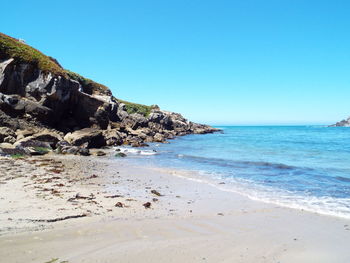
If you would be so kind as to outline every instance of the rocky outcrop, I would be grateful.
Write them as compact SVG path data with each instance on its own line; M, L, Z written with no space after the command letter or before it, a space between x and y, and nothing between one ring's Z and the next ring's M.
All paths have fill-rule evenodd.
M94 128L87 128L79 130L78 130L72 133L69 133L65 135L64 140L71 144L72 145L77 146L81 146L86 143L88 149L89 148L99 148L106 145L106 141L101 130Z
M15 136L16 136L14 131L9 128L5 127L0 127L0 143L7 142L8 138L13 138L15 141Z
M28 147L49 147L53 149L59 148L61 152L89 155L85 149L124 144L129 144L136 147L145 146L150 142L164 142L177 136L182 136L188 134L200 134L211 133L218 130L209 126L193 123L184 118L181 114L160 110L158 106L148 106L118 101L107 87L85 78L77 74L63 69L57 61L28 46L0 33L0 76L0 143L10 143L16 149ZM38 55L33 61L26 59L31 56L31 52L22 57L18 53L12 54L10 48L6 49L6 45L25 45L24 51L29 50ZM40 56L41 64L35 59Z
M27 147L43 147L53 149L55 149L58 142L63 140L61 136L51 131L43 131L38 133L37 133L30 136L27 136L21 139L17 139L17 140L14 144L14 146Z
M336 124L331 125L330 127L350 127L350 117L346 119L336 123Z
M106 129L109 121L109 115L115 103L111 100L107 102L99 97L84 93L84 87L77 81L67 77L44 72L32 65L18 62L12 58L0 62L0 110L13 117L28 118L32 118L44 125L57 128L58 130L68 131L72 129L89 127L93 126Z
M89 149L85 147L87 145L76 146L72 145L65 141L61 141L56 144L56 152L62 154L69 154L78 155L89 156L90 154L90 153Z

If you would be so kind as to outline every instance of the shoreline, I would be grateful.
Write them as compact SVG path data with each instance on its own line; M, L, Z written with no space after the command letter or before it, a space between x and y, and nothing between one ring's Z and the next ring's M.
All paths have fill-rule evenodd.
M350 258L347 245L350 241L350 220L303 211L251 200L237 193L225 192L214 186L179 177L173 173L137 166L124 159L111 159L107 157L88 157L52 155L41 157L31 158L27 160L54 160L53 166L63 170L60 174L59 182L49 182L45 184L57 185L64 184L56 195L54 190L44 191L48 196L39 198L35 194L38 188L34 188L43 182L35 183L36 178L31 179L34 183L25 187L21 187L29 183L34 171L39 176L41 168L44 176L49 176L39 161L20 165L26 173L23 177L9 180L0 185L2 189L15 189L14 193L2 190L0 201L2 209L0 216L0 258L6 258L6 262L46 262L57 257L60 261L77 262L110 262L117 259L121 262L268 262L319 262L348 262ZM22 219L48 220L83 214L87 216L52 222L29 222ZM23 160L10 160L16 164L16 169ZM114 207L117 202L121 202L123 207ZM148 202L151 204L149 209L142 206ZM161 196L150 192L155 189ZM37 165L33 171L31 165Z
M332 199L317 199L317 197L309 196L288 195L288 192L276 189L269 189L267 192L265 189L261 190L261 188L266 188L266 186L260 186L252 188L247 182L232 181L228 181L227 178L214 177L201 174L202 171L176 167L167 168L162 165L158 165L155 163L159 160L153 160L152 165L146 166L145 168L160 172L167 173L182 178L200 183L211 185L221 191L229 192L240 195L253 201L261 202L282 207L304 211L317 214L350 220L350 213L346 210L340 212L329 210L329 207L323 207L324 203L330 204L335 201ZM133 165L140 166L138 165L145 165L138 160L154 154L149 154L150 150L146 149L137 150L132 149L131 152L129 147L125 147L122 152L132 153L131 157L139 157L134 159L126 159ZM284 199L276 198L276 196L270 196L271 193L278 193L277 197L283 196L295 199ZM337 202L337 209L349 209L345 203L343 207ZM321 207L320 202L324 202ZM297 198L299 202L295 202Z

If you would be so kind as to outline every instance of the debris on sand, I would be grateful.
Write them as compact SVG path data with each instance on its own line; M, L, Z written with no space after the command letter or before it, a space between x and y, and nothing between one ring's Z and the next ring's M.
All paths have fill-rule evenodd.
M151 203L149 202L147 202L142 205L147 209L151 207Z
M151 190L151 193L158 196L163 196L156 190Z
M82 196L78 193L74 196L76 197L69 198L67 201L71 202L76 200L79 199L92 200L96 198L91 192L90 196Z
M120 202L117 202L115 205L115 207L123 208L124 206L124 204Z
M53 222L62 221L64 220L78 218L85 217L88 215L84 214L79 214L81 215L74 215L62 217L51 219L37 219L31 220L33 219L28 219L29 221L36 222L45 222L49 223Z
M121 195L108 195L110 196L105 196L105 198L120 198L124 196Z

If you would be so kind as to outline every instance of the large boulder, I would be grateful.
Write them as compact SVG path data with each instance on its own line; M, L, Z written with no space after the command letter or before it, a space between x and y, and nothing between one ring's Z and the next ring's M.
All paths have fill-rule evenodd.
M4 127L8 127L15 130L21 127L21 124L18 119L14 118L12 118L4 112L5 111L0 110L0 126Z
M18 95L5 95L0 92L0 109L8 115L12 117L24 117L25 113L29 118L29 116L45 124L53 124L54 118L54 114L53 110L43 105L39 102L34 101L30 100L25 97L22 97Z
M165 138L164 135L160 134L161 133L156 133L153 138L154 142L165 142Z
M26 137L32 136L33 135L39 132L38 130L29 128L27 129L22 129L24 130L20 129L16 130L16 134L17 140L20 140Z
M52 148L49 142L41 141L37 140L32 136L28 136L30 137L27 137L17 141L13 144L15 147L24 148L32 147L33 148L43 148L50 149Z
M111 105L95 96L94 96L80 92L76 92L72 97L70 106L72 114L73 119L76 120L77 124L81 127L89 127L94 126L97 128L106 129L109 123L109 112L111 109Z
M198 134L205 134L209 133L220 132L221 130L217 128L214 128L210 126L196 123L190 122L190 126L189 133Z
M122 145L123 143L123 137L120 132L116 129L111 129L103 131L103 135L105 139L107 147L108 146L113 146Z
M56 152L62 154L69 154L78 155L89 156L90 154L89 148L88 150L87 147L86 149L87 143L84 144L80 146L74 146L70 144L66 141L61 141L57 143L56 146L57 147Z
M86 143L87 143L87 148L98 148L102 147L106 145L106 141L101 130L100 129L92 128L83 128L85 129L78 130L72 133L69 133L65 135L64 140L71 144L75 146L80 146Z
M0 127L0 143L4 142L4 139L10 137L8 136L13 137L17 136L16 135L15 133L12 129L5 127Z
M133 123L131 127L131 128L135 130L139 128L147 127L148 125L148 121L143 115L136 113L132 114L130 114L130 118L132 119Z
M27 136L20 139L16 141L14 145L16 146L25 147L38 147L51 148L55 148L56 144L63 139L60 135L52 131L46 130L40 132L30 135L32 136ZM24 130L21 135L26 134ZM32 133L30 131L26 131L28 132L27 135L28 134Z
M155 110L153 111L152 111L148 117L148 120L151 122L160 123L161 120L164 119L165 115L160 111L159 110Z
M126 105L124 103L120 103L118 106L117 115L119 119L120 120L122 121L123 120L129 116L129 115L126 110Z

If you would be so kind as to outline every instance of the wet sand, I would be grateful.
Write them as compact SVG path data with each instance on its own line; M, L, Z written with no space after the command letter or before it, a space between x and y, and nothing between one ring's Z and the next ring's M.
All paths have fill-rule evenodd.
M123 159L111 159L107 156L99 157L87 157L48 155L48 156L17 160L6 158L0 158L0 262L182 262L350 262L350 220L281 207L251 200L235 193L221 191L215 186L188 179L181 171L170 171L146 168L131 164Z

